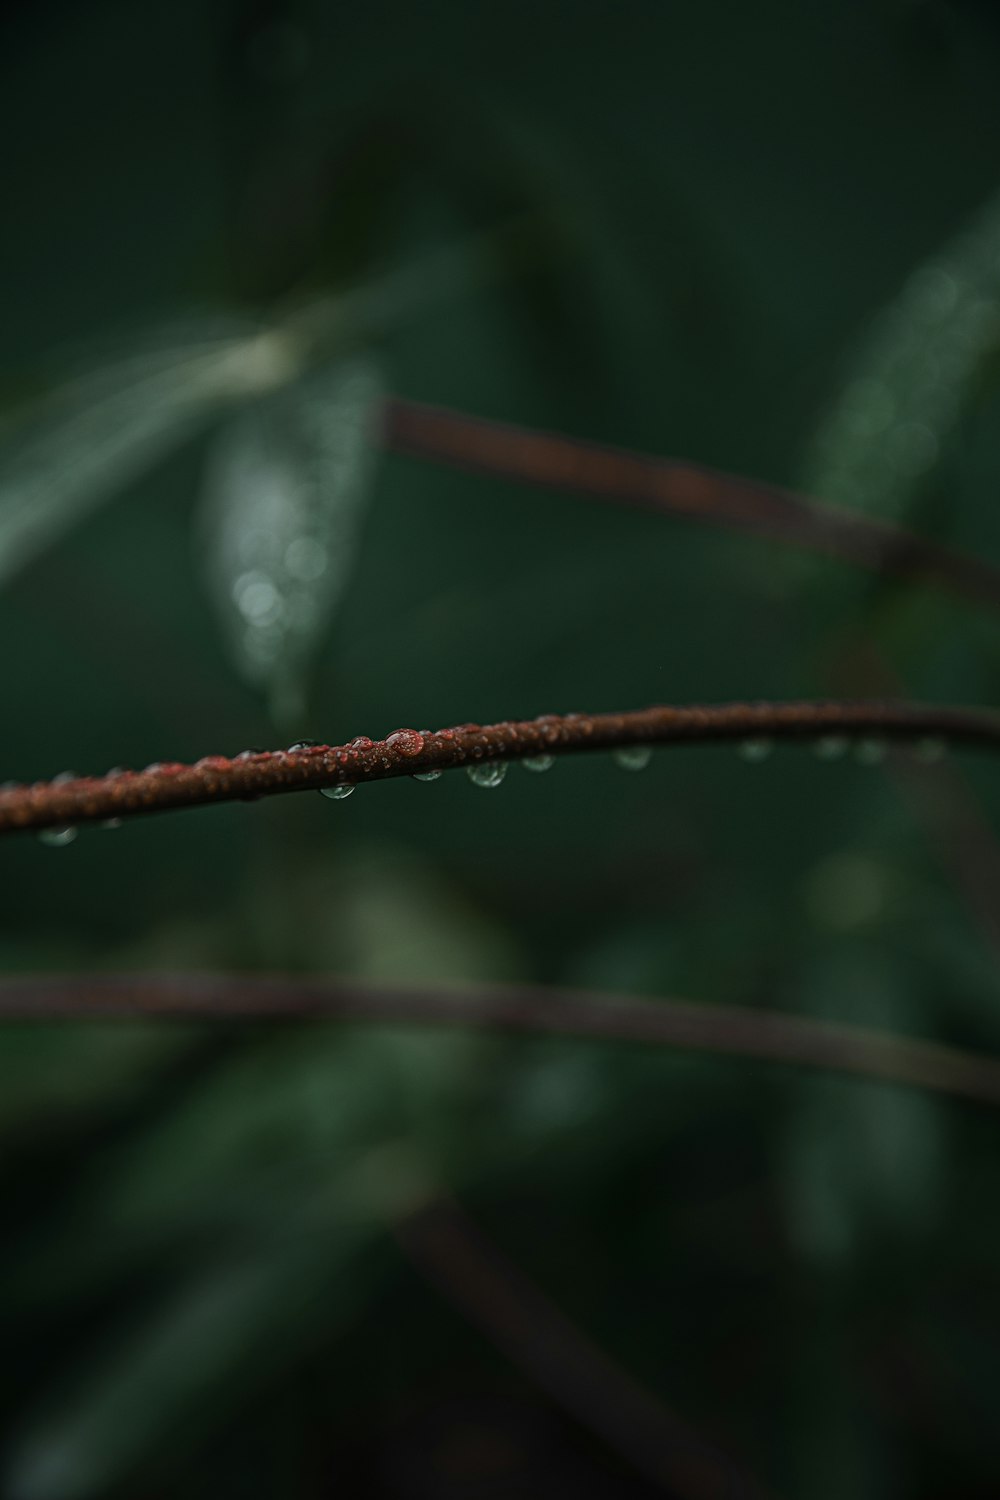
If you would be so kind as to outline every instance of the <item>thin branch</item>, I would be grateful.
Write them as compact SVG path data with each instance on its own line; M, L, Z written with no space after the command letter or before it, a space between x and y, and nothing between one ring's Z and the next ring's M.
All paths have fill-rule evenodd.
M788 544L825 553L885 574L928 579L974 601L1000 609L1000 569L971 555L958 553L890 523L761 482L719 472L697 464L668 460L555 434L492 421L393 396L383 409L381 440L392 451L537 486L572 491L768 536Z
M767 1492L699 1434L681 1416L639 1382L579 1328L483 1234L451 1197L440 1190L420 1209L398 1220L393 1227L400 1245L416 1268L513 1363L576 1420L618 1452L636 1471L681 1500L763 1500Z
M334 979L249 975L111 975L28 976L0 981L0 1020L149 1019L274 1022L320 1020L360 1023L470 1026L505 1032L567 1036L672 1047L852 1073L959 1096L994 1106L1000 1105L1000 1062L935 1043L755 1009L671 1000L655 1000L545 987L494 985L462 989L443 986L364 984Z
M733 741L842 739L873 736L886 741L939 741L1000 751L1000 713L986 710L876 701L844 702L794 702L655 707L626 713L549 715L526 721L506 721L487 726L465 724L432 732L401 728L378 742L361 736L341 746L303 744L286 750L243 752L234 758L208 756L193 764L159 763L139 771L117 769L98 777L65 777L0 789L0 833L67 827L180 808L325 788L351 788L364 782L439 772L459 767L471 769L494 763L629 747Z

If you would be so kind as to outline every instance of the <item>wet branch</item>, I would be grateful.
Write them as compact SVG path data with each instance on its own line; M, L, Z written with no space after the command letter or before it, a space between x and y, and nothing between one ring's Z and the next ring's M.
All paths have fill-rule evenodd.
M0 833L67 827L174 809L309 790L351 788L365 782L466 768L475 776L477 767L517 760L547 763L553 757L591 751L729 741L809 741L875 737L880 741L937 741L1000 752L1000 712L884 701L800 702L650 707L628 713L551 715L484 726L469 723L435 731L398 729L381 741L360 736L341 746L302 743L285 750L243 752L232 758L212 754L192 764L160 762L137 772L118 768L100 777L64 777L0 789Z
M394 396L386 402L382 418L381 443L392 451L522 483L570 491L771 537L784 543L827 554L890 576L925 578L977 603L1000 609L1000 568L971 555L958 553L890 523L758 481L727 474L697 464L666 459L476 417Z
M850 1073L954 1095L1000 1107L1000 1061L930 1042L757 1009L662 999L655 1000L536 986L475 986L362 984L347 980L285 976L188 974L172 975L28 976L0 981L0 1021L167 1019L183 1021L330 1021L369 1024L438 1025L520 1034L562 1036L670 1047Z

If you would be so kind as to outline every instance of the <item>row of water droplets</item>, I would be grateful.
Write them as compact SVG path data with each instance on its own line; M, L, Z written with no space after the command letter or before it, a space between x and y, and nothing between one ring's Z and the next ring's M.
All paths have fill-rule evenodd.
M859 764L873 766L883 763L888 752L888 741L877 737L830 734L815 739L811 748L820 761L831 762L843 759L853 752L853 757ZM505 761L484 760L465 766L466 774L474 785L487 789L498 788L505 779L509 763ZM612 760L622 769L635 772L645 769L652 760L654 746L641 743L614 748L611 753ZM913 741L909 748L914 761L927 765L936 763L944 756L947 747L943 739L924 737ZM768 758L774 748L774 741L767 737L747 737L740 741L738 751L741 758L749 764L760 763ZM407 738L411 747L403 753L419 754L425 739L432 737L432 731L399 730L388 738L387 745ZM528 772L541 773L549 770L555 765L556 757L548 752L520 758L520 763ZM320 794L332 800L343 800L355 790L356 783L346 782L320 789ZM412 774L412 779L422 782L435 782L444 774L440 768ZM349 742L348 748L373 748L374 742L364 736ZM294 750L310 747L315 741L299 741L288 748Z
M812 741L815 756L826 763L843 759L853 752L853 758L862 765L878 765L887 757L888 742L878 737L829 734ZM464 767L472 784L489 790L500 786L507 775L507 761L483 760ZM618 747L611 752L613 761L622 769L633 772L645 769L652 760L654 746L640 743ZM393 750L412 757L420 753L433 732L402 729L391 734L384 743ZM947 748L943 739L924 737L913 741L909 748L913 759L922 764L934 764L942 758ZM747 737L739 742L739 756L750 765L767 760L775 745L768 737ZM79 833L75 826L67 825L40 830L38 840L51 847L63 847L73 842ZM541 773L552 769L557 758L548 752L522 757L520 763L528 772ZM320 795L330 800L344 800L356 790L356 783L346 781L319 789ZM365 736L357 736L345 748L356 750L375 749L376 742ZM440 768L412 774L412 779L422 782L434 782L444 774ZM319 742L304 738L286 747L289 753L315 748ZM77 780L74 772L66 771L51 779L54 786ZM121 827L121 818L109 818L96 825L104 830ZM241 752L235 759L247 759L267 753L256 747ZM114 767L103 779L110 779L126 774L124 768ZM13 789L19 783L9 782L0 785L0 791ZM158 762L144 768L147 773L160 769ZM452 737L454 731L439 731L439 737Z

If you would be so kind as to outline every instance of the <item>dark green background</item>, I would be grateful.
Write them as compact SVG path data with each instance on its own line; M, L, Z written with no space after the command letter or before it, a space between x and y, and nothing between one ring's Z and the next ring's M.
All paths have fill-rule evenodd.
M997 1123L983 1110L871 1083L612 1046L316 1027L270 1031L141 1025L9 1026L0 1039L4 1494L20 1500L105 1496L614 1496L657 1492L475 1333L399 1252L378 1205L424 1171L455 1191L480 1227L592 1337L756 1478L784 1497L987 1497L997 1484ZM518 219L533 226L532 254L408 308L370 338L393 392L708 464L787 484L801 482L810 435L847 378L869 321L998 189L1000 18L977 3L423 3L179 4L21 5L0 24L2 388L11 409L133 334L205 310L263 313L293 297L343 292ZM674 750L632 777L596 756L483 793L459 776L365 787L343 805L308 796L146 819L57 851L20 838L0 846L1 950L7 970L286 970L391 979L525 980L773 1007L996 1050L1000 1037L996 957L942 857L934 822L888 773L788 750L753 768L725 750ZM866 692L857 653L876 647L908 696L991 703L999 686L995 623L962 604L723 532L383 456L345 593L319 652L306 722L279 730L232 667L205 588L194 520L208 435L184 445L44 549L0 594L3 706L0 778L30 779L283 742L645 703ZM996 359L987 350L933 470L905 496L909 523L954 545L999 555ZM971 756L960 763L985 830L1000 814L995 771Z

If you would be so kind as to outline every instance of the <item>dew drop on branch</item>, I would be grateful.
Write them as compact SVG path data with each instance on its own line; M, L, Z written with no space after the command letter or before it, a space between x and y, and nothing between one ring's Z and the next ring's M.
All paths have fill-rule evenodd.
M613 751L613 759L620 768L630 771L640 771L648 766L652 758L652 748L646 745L622 746Z
M320 795L330 800L342 800L352 794L355 789L355 783L344 782L332 786L319 788Z
M547 771L555 765L555 757L548 753L524 758L521 763L525 769L532 772L541 773Z
M745 739L740 743L739 752L742 759L751 764L760 763L769 757L773 748L771 740L767 738L758 737Z
M71 843L76 839L78 831L74 826L54 827L43 829L38 833L38 841L50 847L63 847Z
M422 782L433 782L440 778L443 773L440 769L435 769L420 773L414 773L412 779Z
M386 747L405 757L413 757L418 755L424 750L424 736L418 731L408 728L401 728L390 734L385 741Z
M946 754L946 745L943 740L936 738L924 738L917 741L912 748L913 757L919 764L930 765L940 762Z
M815 756L822 761L829 762L844 758L851 744L846 736L838 735L830 735L819 738L813 746Z
M466 768L468 777L475 785L486 788L495 788L501 784L507 772L507 762L492 762L488 761L470 765Z
M855 748L855 758L859 764L870 766L880 765L885 759L888 750L883 740L874 738L867 738L859 741Z

